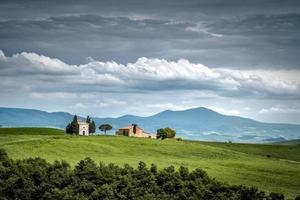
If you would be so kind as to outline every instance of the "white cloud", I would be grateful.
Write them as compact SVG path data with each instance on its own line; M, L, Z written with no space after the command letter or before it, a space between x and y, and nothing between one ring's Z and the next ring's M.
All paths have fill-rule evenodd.
M247 106L243 108L244 110L249 111L251 110L251 108Z
M46 93L36 92L34 92L30 94L31 99L32 98L39 99L64 99L77 98L77 95L73 93L58 92Z
M238 115L241 113L237 110L231 109L226 109L222 107L209 106L208 108L213 110L222 114L229 115Z
M37 98L47 94L38 94L36 90L46 92L53 92L52 96L54 95L62 97L64 93L97 92L102 92L113 91L117 92L140 91L153 91L186 90L209 91L220 96L238 96L242 95L253 96L268 96L276 95L285 98L289 96L300 97L300 70L289 71L285 70L278 71L266 70L241 70L210 68L201 64L190 63L188 60L180 59L177 61L169 61L164 59L148 58L139 58L135 63L120 64L113 61L105 62L91 60L89 63L80 65L70 65L65 63L60 60L33 53L24 52L19 54L15 54L10 57L5 56L1 50L0 55L0 64L2 80L6 88L13 87L20 84L25 85L32 90L32 97Z
M13 74L17 72L30 73L34 74L39 73L53 73L58 75L59 74L67 74L78 73L78 68L77 70L76 66L66 64L58 59L46 57L46 56L35 54L37 53L30 53L24 52L16 54L15 54L10 57L5 56L3 52L1 50L0 55L0 61L2 73L8 73L8 75Z
M98 100L97 99L95 103L91 105L91 107L100 108L112 106L123 106L127 104L125 101L115 100L117 99L105 98L107 99Z
M181 105L177 105L172 103L162 103L146 104L145 106L146 108L158 110L162 111L165 110L182 110L192 108L196 106L189 106L184 104L184 103L183 101Z
M75 108L87 108L87 105L86 105L82 103L76 103L74 107Z
M91 98L93 99L88 99L87 101L83 102L74 103L76 104L69 107L72 108L85 108L94 109L103 108L116 107L121 108L119 107L124 106L128 103L127 102L115 99L107 98L99 99ZM85 99L84 99L84 95L77 95L77 99L80 100L87 100Z
M186 31L190 31L195 32L201 34L206 34L210 36L220 38L224 36L225 35L210 32L206 26L200 23L196 24L198 25L193 26L189 26L185 28Z
M139 21L147 19L152 19L150 17L145 15L134 13L129 13L128 17L127 15L128 19L135 21Z
M4 60L6 58L4 53L1 49L0 51L0 60Z
M268 108L264 108L259 111L260 114L279 113L300 113L300 109L296 108L292 108L280 105L279 105L272 107Z

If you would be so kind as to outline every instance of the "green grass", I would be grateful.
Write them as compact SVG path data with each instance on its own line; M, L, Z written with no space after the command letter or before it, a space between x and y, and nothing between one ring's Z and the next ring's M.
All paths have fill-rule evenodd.
M165 167L171 165L178 166L183 165L193 169L199 167L207 171L210 176L214 177L218 180L232 184L241 184L249 186L255 186L263 190L283 193L289 198L293 198L300 193L300 146L270 145L234 144L204 142L186 141L145 139L141 138L132 138L117 136L92 136L88 137L70 136L63 134L63 131L52 129L21 129L0 129L0 146L4 148L13 159L20 159L39 156L51 162L55 160L67 160L72 166L85 157L90 157L98 162L102 161L107 163L112 162L121 165L127 163L136 166L139 161L143 161L149 164L154 163L160 167ZM272 155L269 158L265 155Z
M3 135L3 134L10 135L64 135L65 133L65 131L61 129L49 128L32 128L25 127L21 128L0 128L0 134Z
M198 142L205 145L206 145L228 149L235 151L242 152L251 155L257 155L263 157L265 157L270 156L271 158L282 159L293 161L299 161L300 163L300 146L295 145L291 145L285 144L287 145L267 144L251 144L231 143L209 142Z

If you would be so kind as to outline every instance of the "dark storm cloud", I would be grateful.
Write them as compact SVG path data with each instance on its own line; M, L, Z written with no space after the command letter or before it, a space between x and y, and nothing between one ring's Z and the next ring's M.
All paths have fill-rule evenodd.
M69 14L80 14L85 13L109 16L116 15L121 16L132 14L149 15L153 17L164 18L181 19L190 21L197 20L200 18L220 18L244 15L261 14L263 13L268 15L282 13L299 12L299 0L253 0L249 1L231 0L190 0L186 1L178 0L150 0L141 2L140 0L91 0L87 2L78 0L56 0L48 1L32 0L28 1L10 0L2 0L0 10L1 18L37 18L41 17L46 18L50 16Z
M210 66L215 67L248 68L300 68L298 54L300 50L299 31L300 33L299 16L300 1L279 1L275 0L255 1L243 1L231 0L226 2L214 0L215 1L147 1L142 3L138 1L91 1L87 4L79 1L2 1L0 5L0 48L6 53L11 54L24 51L39 53L60 59L66 62L75 64L84 63L87 57L103 60L113 60L123 63L132 62L142 56L176 60L180 58L184 58Z
M239 56L240 60L237 60L236 64L246 63L252 65L253 68L270 68L274 67L285 68L300 68L298 52L300 51L300 14L290 13L291 14L269 15L255 15L228 20L221 20L207 26L213 32L221 34L225 36L224 41L219 44L220 49L230 48L229 52ZM235 59L235 56L231 57ZM229 65L231 64L225 61Z
M88 1L54 0L50 1L32 0L25 1L13 0L1 0L0 5L0 81L1 91L0 106L23 107L51 110L61 110L98 116L129 114L147 115L167 109L182 109L200 106L206 106L226 114L237 114L267 121L299 122L300 117L300 69L299 61L300 43L300 0L253 0L249 1L235 0L150 0L146 1L134 0L92 0Z
M78 15L76 16L71 16L51 17L46 19L34 20L10 20L0 22L0 40L3 50L10 53L19 48L42 53L53 56L72 62L82 62L85 58L90 56L106 60L112 59L117 60L135 59L146 54L152 57L156 57L159 53L159 49L164 48L164 41L169 40L175 42L176 40L193 39L200 38L198 33L186 31L185 28L195 25L185 22L174 22L162 20L147 19L141 20L134 20L124 17L104 17L93 15ZM200 37L210 37L205 32ZM13 40L14 45L11 45Z

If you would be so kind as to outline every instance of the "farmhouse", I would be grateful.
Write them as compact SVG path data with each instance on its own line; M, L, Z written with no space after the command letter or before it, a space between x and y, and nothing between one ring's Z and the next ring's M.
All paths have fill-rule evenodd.
M142 128L141 128L136 124L132 124L132 125L120 128L118 130L116 133L116 135L130 136L133 137L150 138L156 138L155 135L154 135L144 132Z
M78 129L78 135L89 136L89 123L78 120L77 119Z

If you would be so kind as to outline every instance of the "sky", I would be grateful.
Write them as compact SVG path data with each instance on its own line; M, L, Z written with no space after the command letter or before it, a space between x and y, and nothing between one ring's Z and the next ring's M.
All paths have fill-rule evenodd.
M132 1L126 0L80 1L33 1L0 0L0 106L39 109L51 112L56 111L63 111L84 116L113 117L129 114L148 116L164 110L181 110L196 107L207 107L223 114L247 117L266 122L291 123L300 124L300 0L253 0L249 1L231 0L164 0Z

